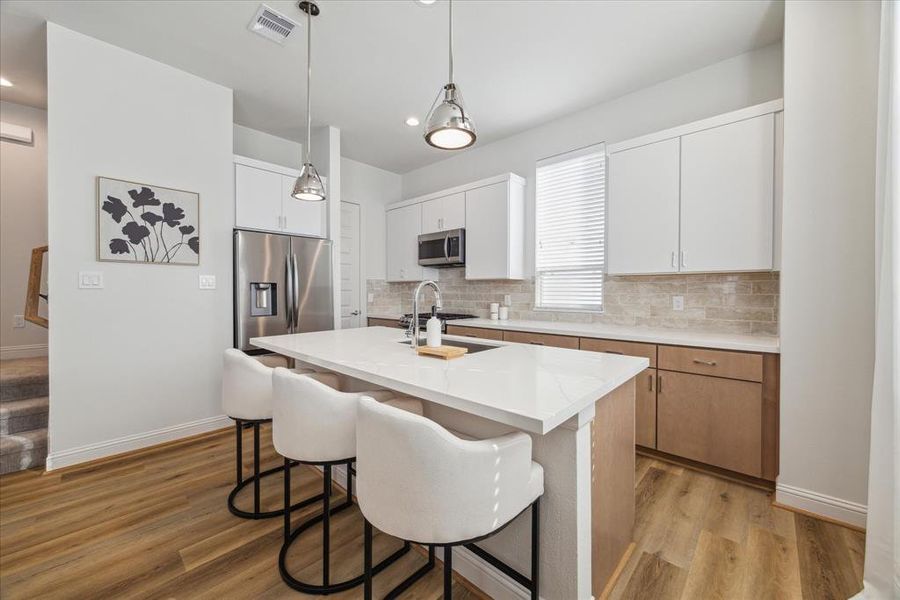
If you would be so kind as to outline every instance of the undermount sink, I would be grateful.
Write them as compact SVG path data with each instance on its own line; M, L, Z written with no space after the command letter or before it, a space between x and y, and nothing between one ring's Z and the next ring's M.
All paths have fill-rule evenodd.
M466 348L469 354L480 352L497 348L501 346L474 343L456 340L442 339L442 345L447 346ZM423 348L426 344L425 338L421 338L419 343ZM407 345L411 345L411 340L400 341L399 343Z

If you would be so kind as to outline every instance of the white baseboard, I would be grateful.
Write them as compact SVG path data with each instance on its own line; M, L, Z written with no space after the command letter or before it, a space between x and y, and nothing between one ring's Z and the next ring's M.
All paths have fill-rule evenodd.
M454 571L478 588L489 597L495 600L527 600L531 594L523 587L467 549L460 547L455 547L453 555L453 565ZM333 467L333 481L344 490L346 482L346 468L343 464ZM439 560L443 559L440 549L437 556Z
M52 452L47 456L46 467L47 471L70 466L93 460L144 448L170 441L227 427L233 423L230 418L224 415L219 415L138 434L126 436L103 442L96 443L57 452Z
M0 360L46 356L48 355L48 344L32 344L13 346L0 346Z
M853 502L788 485L779 483L776 487L776 502L783 505L826 517L862 528L866 527L867 506Z

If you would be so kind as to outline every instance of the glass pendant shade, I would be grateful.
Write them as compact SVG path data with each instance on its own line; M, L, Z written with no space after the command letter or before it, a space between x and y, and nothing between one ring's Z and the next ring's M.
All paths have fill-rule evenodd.
M462 149L470 146L476 142L476 136L474 124L464 107L462 99L455 85L450 83L442 88L444 96L443 100L438 103L437 101L428 116L425 126L425 140L429 145L443 149Z
M301 172L294 185L291 196L297 200L312 201L323 201L326 196L325 187L315 167L310 163L305 163L302 167Z

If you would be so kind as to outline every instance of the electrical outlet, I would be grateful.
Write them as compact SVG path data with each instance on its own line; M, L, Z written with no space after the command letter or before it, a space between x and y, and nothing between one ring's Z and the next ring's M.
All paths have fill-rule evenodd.
M25 320L23 315L13 315L13 328L25 328Z
M672 296L672 311L684 311L684 296Z
M507 294L503 296L503 305L506 306L511 306L511 295Z
M367 294L367 302L369 303L373 303L374 301L374 293L371 293L371 292Z
M81 289L102 289L104 286L103 272L85 271L79 271L78 286Z
M216 289L216 276L212 275L199 275L199 288L205 290L212 290Z

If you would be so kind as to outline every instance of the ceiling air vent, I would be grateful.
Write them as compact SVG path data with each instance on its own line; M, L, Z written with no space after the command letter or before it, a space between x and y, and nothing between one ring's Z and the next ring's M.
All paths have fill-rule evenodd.
M261 4L255 16L248 26L248 29L270 40L283 44L284 42L298 25L296 22L281 14L264 4Z

